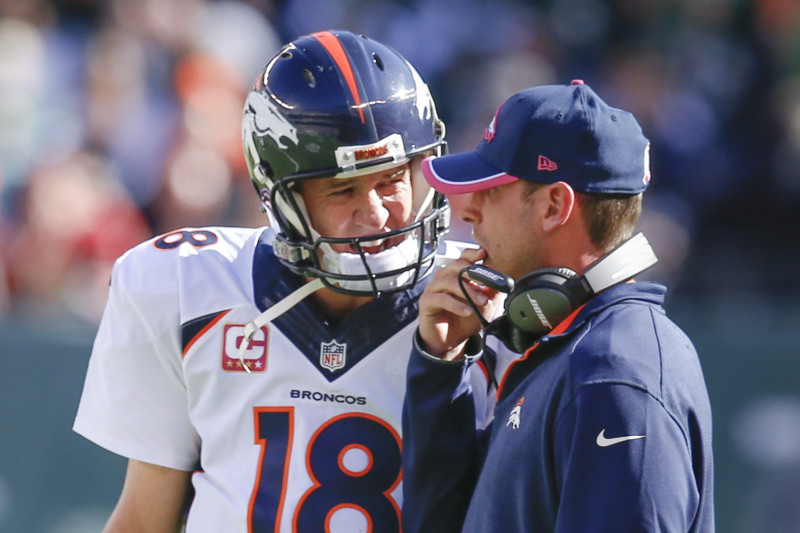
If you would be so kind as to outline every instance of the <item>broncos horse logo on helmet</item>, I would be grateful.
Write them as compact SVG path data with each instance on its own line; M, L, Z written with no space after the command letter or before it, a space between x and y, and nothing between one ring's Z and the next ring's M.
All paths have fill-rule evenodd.
M277 106L272 103L262 93L253 91L249 93L244 107L250 112L245 116L250 122L246 127L259 136L269 136L282 150L289 147L280 139L285 138L294 144L298 144L297 130L278 110ZM254 147L251 142L247 148Z
M449 208L444 197L430 188L419 170L419 155L439 155L444 149L445 127L439 118L428 87L411 64L391 48L369 38L344 31L324 31L302 37L286 45L258 75L245 103L242 127L244 150L251 178L277 236L273 247L280 261L298 275L320 278L327 287L342 293L373 296L409 288L432 271L440 239L449 229ZM411 162L415 214L405 227L384 234L345 238L322 237L312 226L296 184L302 180L332 177L355 177L401 166ZM377 253L365 253L363 244L402 235L401 243ZM333 251L332 244L348 244L353 254Z

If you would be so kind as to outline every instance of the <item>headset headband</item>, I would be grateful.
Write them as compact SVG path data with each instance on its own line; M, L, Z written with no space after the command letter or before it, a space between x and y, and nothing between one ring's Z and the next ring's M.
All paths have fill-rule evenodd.
M655 264L658 260L651 246L643 233L639 233L634 236L601 258L586 270L583 276L593 293L597 293L614 285L628 280Z

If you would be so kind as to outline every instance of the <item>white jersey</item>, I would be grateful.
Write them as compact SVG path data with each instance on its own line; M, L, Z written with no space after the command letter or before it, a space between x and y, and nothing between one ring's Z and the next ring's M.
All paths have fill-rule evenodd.
M272 230L218 227L179 230L146 242L123 254L114 267L107 306L97 334L73 430L123 457L191 472L195 496L187 518L187 532L254 531L328 531L333 532L398 531L401 502L401 415L407 363L417 322L417 301L421 288L385 296L363 306L339 324L330 324L307 299L256 332L242 360L238 353L244 325L298 287L301 281L278 263L271 250Z

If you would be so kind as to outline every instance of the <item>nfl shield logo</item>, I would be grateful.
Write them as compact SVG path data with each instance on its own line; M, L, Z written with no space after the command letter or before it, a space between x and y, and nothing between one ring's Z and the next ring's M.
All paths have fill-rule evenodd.
M321 349L320 362L321 366L333 372L344 367L346 359L346 344L341 344L335 341L328 343L321 343Z

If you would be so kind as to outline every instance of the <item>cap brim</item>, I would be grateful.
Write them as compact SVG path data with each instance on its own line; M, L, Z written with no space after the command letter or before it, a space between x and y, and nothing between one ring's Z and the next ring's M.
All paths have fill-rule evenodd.
M519 180L519 178L498 170L484 162L473 150L456 154L450 154L438 157L427 157L422 162L422 171L429 184L438 191L445 194L456 194L469 193L492 188L512 183Z

